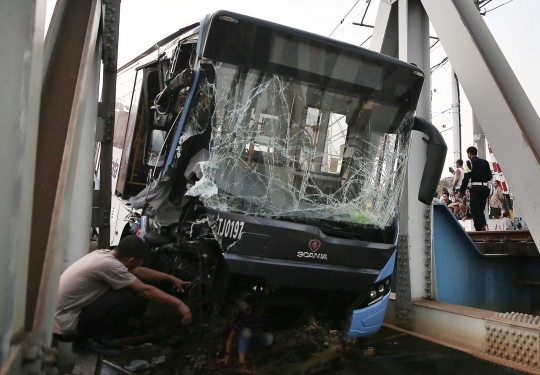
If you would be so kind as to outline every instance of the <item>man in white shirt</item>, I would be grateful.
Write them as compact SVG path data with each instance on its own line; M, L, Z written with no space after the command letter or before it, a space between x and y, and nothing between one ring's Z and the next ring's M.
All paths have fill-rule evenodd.
M174 306L183 317L182 324L189 324L192 318L190 310L181 300L141 281L154 282L169 282L179 291L183 291L183 286L190 284L170 275L140 266L149 251L148 245L138 236L128 236L120 241L119 245L112 251L96 250L75 262L61 275L53 331L59 340L74 341L73 348L75 352L89 352L106 353L111 350L96 341L113 338L122 333L130 317L139 316L145 312L148 300L152 300Z
M453 187L452 189L454 194L460 193L459 192L461 187L465 172L463 166L463 161L462 159L458 159L455 164L456 168L457 169L453 172L455 177Z

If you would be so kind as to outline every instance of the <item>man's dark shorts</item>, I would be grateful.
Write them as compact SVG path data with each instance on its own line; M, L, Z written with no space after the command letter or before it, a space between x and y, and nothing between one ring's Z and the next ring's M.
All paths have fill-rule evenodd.
M499 208L490 207L490 212L491 216L496 217L501 217L502 215L502 210L503 209Z

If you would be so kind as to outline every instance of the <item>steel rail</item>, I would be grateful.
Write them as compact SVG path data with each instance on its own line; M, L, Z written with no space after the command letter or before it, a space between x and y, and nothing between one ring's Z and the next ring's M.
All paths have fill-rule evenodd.
M534 242L531 235L529 230L520 230L510 231L485 231L467 232L471 238L475 242L505 242L509 241L516 242Z

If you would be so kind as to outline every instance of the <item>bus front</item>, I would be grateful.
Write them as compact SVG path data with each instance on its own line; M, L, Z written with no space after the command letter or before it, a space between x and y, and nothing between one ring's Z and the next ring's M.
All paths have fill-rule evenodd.
M179 137L179 145L174 154L174 166L178 171L185 196L201 202L229 273L261 281L268 286L314 292L321 299L340 293L349 315L345 336L358 337L374 333L380 328L389 298L398 234L398 208L405 176L415 112L424 76L417 67L358 47L268 22L220 10L202 22L198 48L199 63L187 113ZM182 217L199 217L183 208ZM198 207L195 203L183 207Z

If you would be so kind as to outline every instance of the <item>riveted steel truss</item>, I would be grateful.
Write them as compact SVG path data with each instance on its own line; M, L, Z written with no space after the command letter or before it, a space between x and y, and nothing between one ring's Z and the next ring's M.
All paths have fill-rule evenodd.
M540 120L472 0L400 0L395 3L381 0L371 44L371 49L423 66L424 71L429 72L429 52L424 43L429 37L424 15L428 16L442 44L482 126L493 147L502 150L500 164L508 171L507 180L527 183L514 183L515 195L528 202L523 212L533 238L540 234L540 217L534 212L540 198L527 187L540 184L540 172L537 167L540 159L537 150L540 146ZM432 248L433 242L430 209L417 205L410 193L415 190L414 182L423 163L419 155L423 153L422 146L414 136L409 162L408 181L404 189L401 208L401 234L398 248L396 296L391 300L386 318L387 323L427 339L468 352L489 361L530 373L539 373L538 341L540 331L536 317L515 313L499 313L437 302L436 270ZM430 119L429 105L420 100L418 111L421 116Z
M58 284L66 248L76 248L88 253L91 203L93 184L92 167L98 110L100 72L103 60L104 77L99 114L110 127L101 129L104 144L112 139L114 109L119 0L58 0L47 36L43 43L43 28L45 12L44 1L22 1L11 7L10 2L0 2L0 30L9 26L9 32L2 33L0 48L3 56L14 56L0 63L0 72L12 72L9 81L0 76L2 93L17 98L19 104L6 108L0 106L2 117L12 112L20 121L15 127L20 133L7 138L14 145L13 155L21 165L14 164L16 181L6 179L0 182L1 190L11 203L12 210L3 211L16 226L2 238L27 238L27 241L12 241L4 247L2 262L11 270L1 274L11 282L0 282L0 294L6 302L0 306L1 347L0 356L1 374L47 373L55 371L56 349L50 348ZM110 174L111 158L105 155L101 165ZM103 221L105 229L108 220L107 201L100 201L100 207L107 216ZM24 203L23 197L31 195L33 190L33 204ZM105 195L110 203L110 181ZM28 33L29 24L35 28ZM3 87L6 82L12 87Z

